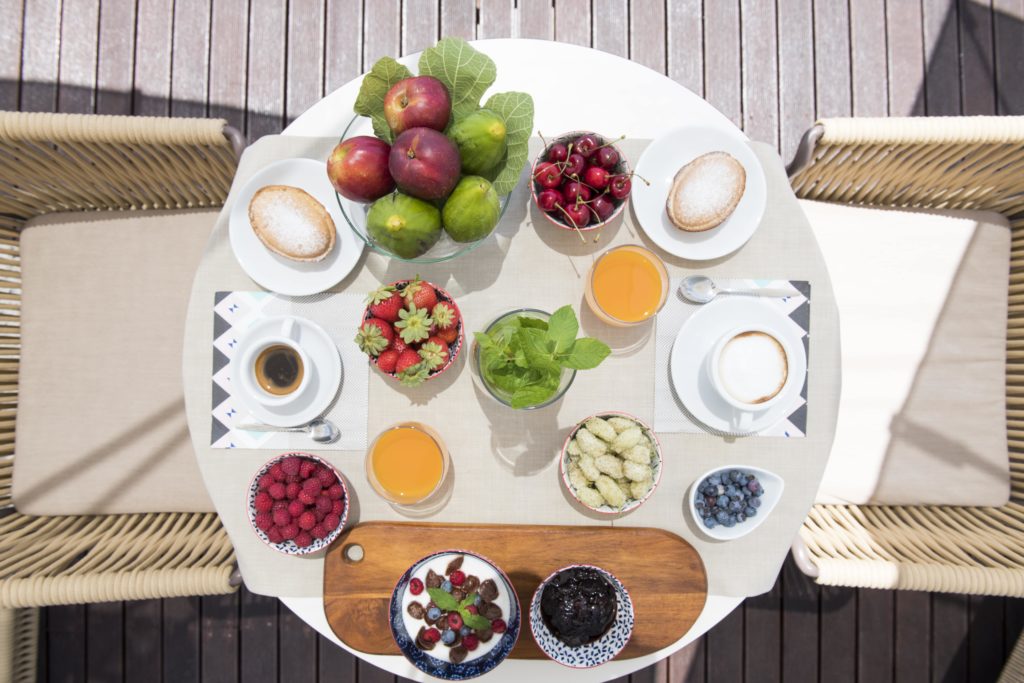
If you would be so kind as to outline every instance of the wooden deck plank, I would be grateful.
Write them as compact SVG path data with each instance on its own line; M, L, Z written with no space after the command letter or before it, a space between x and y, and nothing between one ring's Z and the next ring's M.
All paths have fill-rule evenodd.
M860 0L850 4L850 32L852 111L854 116L874 117L888 115L888 78L885 40L885 32L881 29L885 22L885 0Z
M441 0L440 26L441 30L441 36L449 36L460 37L466 40L472 40L476 38L476 5L474 0Z
M814 0L814 30L816 117L842 117L850 115L852 107L850 26L849 7L844 3L838 3L833 0Z
M554 36L554 12L552 0L518 0L518 37L551 40Z
M362 15L362 4L360 0L333 0L327 4L325 93L332 92L363 72L362 59L363 48Z
M132 114L132 94L134 67L136 8L136 0L104 0L100 5L98 57L96 83L96 112L101 114L128 115Z
M744 621L744 606L740 605L716 626L706 634L705 676L709 683L729 683L744 681L743 655Z
M889 115L897 116L924 115L923 99L920 94L925 72L923 58L921 6L916 2L908 2L904 0L890 0L886 7L886 24L889 79Z
M735 1L704 3L704 45L713 45L715 49L707 50L704 59L705 99L725 115L740 128L743 124L741 74L741 56L739 3Z
M198 597L179 597L163 600L163 681L189 681L198 679L200 670L200 618Z
M482 39L493 38L503 38L512 37L513 31L514 0L479 0L479 21L477 29L477 37Z
M995 77L993 47L991 1L960 0L958 4L959 33L961 50L961 96L963 115L991 115L995 113Z
M401 41L400 26L400 0L380 0L376 2L368 2L364 4L363 31L363 70L369 70L377 59L383 56L397 56L400 52Z
M851 683L856 680L857 648L857 591L839 587L821 586L819 601L819 679L831 683Z
M997 100L997 114L1024 115L1024 88L1019 87L1024 80L1024 0L993 0L993 10L996 94Z
M137 0L135 68L133 83L133 113L137 115L167 116L170 111L173 28L173 0Z
M209 116L226 119L230 125L241 131L245 131L245 115L247 80L247 71L241 64L243 54L248 60L248 5L246 0L218 0L212 5L208 105Z
M894 624L893 591L862 589L857 592L857 638L856 642L857 662L857 679L862 683L884 683L893 679L893 656Z
M49 0L26 0L24 5L21 65L21 82L20 110L25 111L40 111L47 112L56 111L59 61L60 26L60 5Z
M777 19L774 4L761 2L757 0L741 0L742 50L742 128L749 137L778 147L778 72L776 32Z
M1008 656L1013 651L1014 647L1024 628L1024 599L1018 598L1005 598L1004 606L1003 647Z
M124 604L120 602L103 602L86 605L85 637L86 653L86 680L99 683L120 681L124 678L123 661L123 646L124 632L123 628Z
M355 656L321 635L318 635L318 661L319 681L326 683L330 681L336 681L340 683L345 683L356 680L357 660Z
M361 683L396 683L397 677L382 669L376 667L364 661L358 660L356 679Z
M175 0L172 64L171 103L171 115L185 117L205 117L207 109L210 43L210 0Z
M555 5L555 13L554 24L555 32L554 36L557 41L590 47L592 42L591 9L590 0L560 0Z
M959 115L961 111L959 37L956 0L922 0L922 24L923 46L927 60L927 68L925 76L925 104L924 111L929 115Z
M85 605L66 605L50 608L51 618L46 631L48 663L48 680L54 683L78 683L86 678L86 660L85 639L81 636L85 631Z
M286 13L287 0L263 0L249 4L249 43L251 47L249 54L247 82L247 105L246 129L250 140L254 141L265 135L279 133L283 127L284 120L285 63L287 18Z
M782 586L781 617L781 636L782 640L781 669L783 681L810 681L819 679L819 642L818 638L820 589L815 582L800 571L788 556L780 578Z
M0 110L18 110L21 73L23 18L24 6L22 2L2 2L0 6Z
M770 592L748 598L743 605L744 613L744 680L770 683L782 681L781 657L782 651L782 615L781 611L782 587L781 582L777 581Z
M666 53L664 36L666 20L664 3L657 0L631 0L629 10L629 28L630 59L663 74L667 72Z
M630 683L666 683L668 675L668 660L667 658L636 672L635 672L628 677Z
M704 75L703 5L701 0L680 0L668 3L667 29L667 67L669 77L678 82L700 96L704 95Z
M58 111L72 113L95 113L95 102L99 15L100 5L98 0L64 0L62 7L59 68Z
M778 0L779 92L780 154L785 161L791 159L802 133L813 124L815 104L812 6L810 0Z
M947 683L955 683L968 680L968 642L967 637L969 626L967 596L956 594L932 594L932 680Z
M439 38L439 8L437 0L403 0L402 5L402 55L420 51L435 44Z
M279 668L278 683L306 683L316 680L318 675L317 634L287 607L279 602L278 607Z
M624 57L628 56L629 45L628 30L628 9L627 0L604 0L593 5L592 26L593 48L612 54Z
M162 672L162 600L141 600L124 602L124 629L126 635L124 653L124 679L126 683L147 683L161 680ZM132 634L145 634L141 637L131 637Z
M257 683L277 680L277 603L277 599L244 591L242 595L239 622L240 639L239 648L240 678L247 683Z
M706 651L706 634L668 658L667 683L704 683L706 679L705 675Z
M292 2L288 7L288 32L286 66L285 117L288 124L324 96L324 72L326 60L325 47L325 29L326 15L325 0L307 0L300 4Z
M200 679L220 683L236 683L239 679L239 626L240 592L223 595L205 596L201 598L200 643L201 656L200 663Z
M895 636L894 673L897 681L911 683L924 683L930 680L931 670L930 652L931 620L931 601L930 594L917 591L898 591L895 596Z
M972 681L994 681L998 678L1004 662L1010 652L1004 652L1002 636L1004 617L1004 598L989 596L969 596L968 663L968 679Z

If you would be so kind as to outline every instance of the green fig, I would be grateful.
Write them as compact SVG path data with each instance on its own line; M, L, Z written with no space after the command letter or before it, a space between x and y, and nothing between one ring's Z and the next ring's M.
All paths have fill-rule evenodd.
M487 179L477 176L466 176L460 180L445 203L442 212L444 228L452 239L457 242L473 242L488 236L497 224L500 216L500 202L497 194L492 185Z
M503 118L492 111L485 109L480 109L454 123L448 134L458 148L461 159L461 167L464 174L478 175L486 173L492 169L500 162L506 151L506 126Z
M367 231L374 241L389 251L402 258L410 259L423 255L439 240L442 231L440 211L430 203L398 192L394 192L379 199L372 204L367 215Z

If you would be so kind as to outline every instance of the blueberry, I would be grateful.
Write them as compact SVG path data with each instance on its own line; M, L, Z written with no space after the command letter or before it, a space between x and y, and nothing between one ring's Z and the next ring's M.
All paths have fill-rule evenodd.
M465 625L461 627L459 632L462 637L469 635L472 631L469 627Z
M757 511L754 507L748 506L744 511L747 517L751 517L756 516L757 512Z
M735 485L731 484L725 487L725 494L731 496L739 493L739 490Z
M730 528L736 525L736 520L732 517L728 517L723 523L725 527Z
M760 507L762 503L761 499L757 497L749 499L748 504L749 506L755 508L755 509Z
M722 479L721 474L717 473L709 476L707 480L709 483L714 485L718 485L722 483Z
M456 635L454 631L450 629L445 629L442 633L441 638L442 642L447 645L451 645L455 641Z
M738 501L734 500L729 503L728 508L729 512L739 512L743 510L743 505Z
M735 482L739 481L741 474L738 470L733 470L729 472L729 477L730 481Z
M728 506L729 499L726 495L722 495L718 497L716 502L719 507L724 508Z
M737 493L730 496L730 501L735 502L743 500L743 496L741 494Z
M705 505L708 507L714 507L717 503L717 497L708 495L705 499Z
M437 606L427 609L427 616L431 621L435 621L440 618L441 614L441 610Z
M440 588L444 591L450 593L452 590L452 585L450 581L446 580L441 584Z
M741 523L745 521L746 519L746 515L741 512L736 515L736 519L737 523Z
M705 508L705 503L703 499L697 499L694 504L696 508L696 509L700 510Z
M716 522L715 518L709 516L703 518L703 522L706 528L710 529L716 526L717 522Z
M759 483L755 480L747 483L746 487L749 491L754 492L759 488Z
M743 479L741 483L748 483L756 478L754 476L750 474L746 474Z
M474 605L478 606L481 604L482 600L481 595L477 594L474 601Z
M725 524L728 519L730 519L728 512L724 510L720 510L715 516L716 521L720 523Z

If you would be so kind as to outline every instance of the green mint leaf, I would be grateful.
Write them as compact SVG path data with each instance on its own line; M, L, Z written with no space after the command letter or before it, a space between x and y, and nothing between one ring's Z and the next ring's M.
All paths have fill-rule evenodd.
M423 51L419 61L419 74L432 76L443 82L451 95L453 120L479 109L482 96L494 82L497 74L495 64L489 57L473 48L464 39L449 37L441 40L434 46ZM499 194L508 194L508 190Z
M530 362L542 366L554 361L554 347L545 332L534 328L522 328L516 332L515 340Z
M461 610L465 608L474 603L478 593L472 593L462 600L459 604L459 609Z
M610 353L610 348L602 342L596 339L587 337L576 340L569 351L559 359L565 367L579 370L591 369L598 366Z
M546 330L548 329L548 325L547 321L536 318L528 317L517 318L519 327Z
M462 617L465 624L470 628L476 630L482 630L491 628L491 622L487 619L477 614L473 614L465 610L459 610L460 614Z
M510 403L512 408L519 409L535 405L542 403L552 396L554 391L551 387L540 385L530 385L518 389L514 392Z
M394 139L384 117L383 102L386 94L394 84L401 80L412 76L410 70L390 57L382 57L374 64L372 68L364 77L354 105L354 113L371 118L375 135L390 143Z
M426 588L431 599L438 608L445 611L454 611L459 609L459 603L451 594L439 588Z
M488 99L484 107L494 112L503 118L506 126L506 154L488 176L498 196L509 195L518 183L523 170L527 163L529 139L533 128L534 104L531 95L520 92L508 92L493 95Z
M568 350L575 340L579 330L579 323L572 307L567 305L555 311L548 323L547 338L554 342L556 353L562 353Z
M500 353L502 352L499 346L491 336L483 332L475 332L474 337L483 352L489 352Z

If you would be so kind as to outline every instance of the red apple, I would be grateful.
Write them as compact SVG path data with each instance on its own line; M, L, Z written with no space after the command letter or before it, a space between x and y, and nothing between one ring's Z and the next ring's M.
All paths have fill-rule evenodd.
M327 173L330 181L339 194L353 201L369 203L395 190L395 183L389 172L388 165L391 147L384 141L372 136L358 136L340 142L333 150L327 161Z
M414 127L426 127L442 132L449 122L451 111L451 99L446 87L442 82L432 76L418 76L404 79L394 84L386 94L383 101L384 114L387 124L396 135Z
M394 140L389 159L389 170L397 185L402 192L424 200L442 199L450 194L459 178L461 162L458 150L454 143L442 133L430 128L418 127L404 131Z

